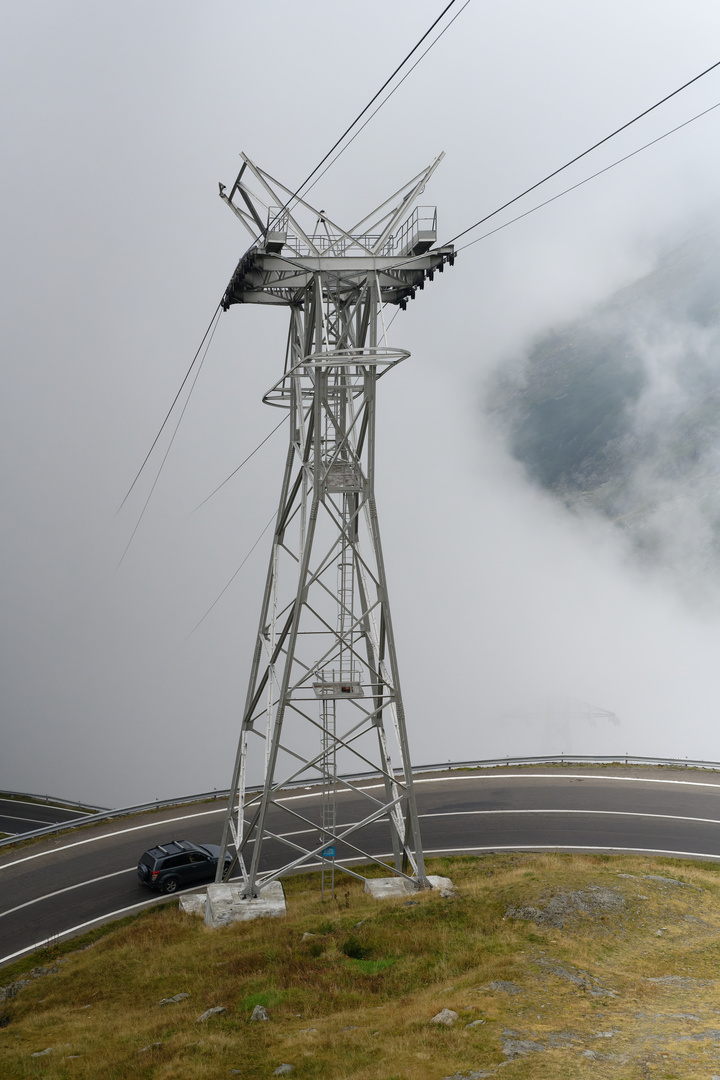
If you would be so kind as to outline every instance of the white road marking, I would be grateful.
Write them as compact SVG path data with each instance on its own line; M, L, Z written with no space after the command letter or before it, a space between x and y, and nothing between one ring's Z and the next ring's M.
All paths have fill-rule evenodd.
M720 785L697 781L587 774L564 774L560 777L553 773L532 774L527 772L519 774L473 775L467 774L448 777L433 777L414 779L415 785L427 783L443 783L473 780L489 781L515 779L572 779L610 781L632 783L669 784L698 787L718 788ZM75 847L120 835L157 826L225 812L225 806L213 810L194 813L123 829L52 848L0 865L0 871L21 863ZM318 797L319 791L307 794L283 797L276 802L286 802ZM356 788L361 791L383 788L384 784L374 784Z
M467 852L536 851L622 852L716 860L720 857L701 853L632 847L623 847L592 845L527 845L495 845L430 849L425 850L426 855L439 855ZM160 897L111 912L58 933L15 952L0 958L0 965L88 927L128 912L160 902ZM360 862L364 861L364 857L352 857L342 860L343 863ZM394 857L392 852L374 856L378 859L388 859Z
M524 844L520 845L494 845L432 849L425 849L425 854L436 854L440 855L453 853L485 851L491 853L499 851L569 851L590 852L594 851L609 852L624 852L712 860L719 861L720 856L711 854L636 847L624 847L600 845L545 845Z
M720 820L678 815L608 810L580 809L479 809L462 811L432 812L418 815L420 819L466 816L497 815L506 814L510 815L575 814L599 815L666 819L676 821L685 821L699 823L720 824ZM318 832L321 827L315 827L275 834L280 838L288 838ZM345 822L337 826L340 829L352 828L360 823L356 822ZM247 844L253 844L256 840L250 839Z
M32 818L28 818L15 815L10 815L0 811L0 817L3 820L8 820L30 822L38 826L57 824L61 824L60 822L48 821Z
M414 784L431 783L453 780L466 780L471 779L486 780L519 779L535 778L544 779L573 779L609 781L619 781L631 783L669 784L719 788L720 782L712 783L696 781L607 775L587 774L571 774L562 772L562 774L549 773L531 774L532 773L484 775L468 775L445 777L435 777L414 779Z
M154 899L125 907L105 914L55 934L32 945L0 958L1 964L38 949L65 936L70 935L95 924L143 907L158 903L160 898Z
M494 775L486 774L467 774L448 776L414 778L414 786L421 784L456 782L471 780L488 781L515 779L569 779L611 781L619 781L631 783L670 784L720 789L720 781L713 783L697 781L609 775L585 774L570 774L564 772L560 775L553 773L542 773L538 774L526 773L515 774L499 773ZM307 794L283 797L275 801L286 802L317 797L318 792ZM366 791L383 788L385 784L354 785L354 791ZM354 793L349 788L338 789L338 795Z
M436 812L419 815L420 819L466 816L516 815L577 814L648 818L720 825L720 820L665 814L603 810L541 809L488 809L482 810ZM75 884L38 897L0 913L0 918L34 904L72 890L130 872L135 869L134 865L128 868ZM280 839L293 837L316 832L315 827L277 834ZM341 828L349 828L358 823L349 822L342 825ZM254 844L256 840L250 840L247 844ZM720 856L708 855L706 857L715 858Z
M78 841L52 848L0 865L1 870L38 858L83 845L120 835L181 821L225 812L225 807L167 819L157 820L141 825L114 831L110 833L105 833Z
M96 883L135 870L134 864L132 867L81 882L75 884L35 898L31 900L7 910L0 912L0 918L40 902L84 886Z
M481 815L514 814L553 814L598 815L630 817L655 818L699 823L720 824L720 820L686 816L643 812L633 812L606 810L582 809L487 809L483 810L436 812L418 815L420 818L447 817Z

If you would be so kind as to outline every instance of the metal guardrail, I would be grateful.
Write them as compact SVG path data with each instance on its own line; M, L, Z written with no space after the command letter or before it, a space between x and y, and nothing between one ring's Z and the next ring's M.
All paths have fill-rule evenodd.
M669 766L675 768L695 768L720 771L720 762L627 755L562 755L552 755L509 757L471 761L439 763L413 767L413 775L431 772L456 771L466 769L495 768L517 765L540 764L605 764ZM228 797L230 789L225 789L122 807L108 811L80 816L64 823L60 823L17 835L0 841L0 849L25 840L39 838L70 829L74 829L134 814ZM350 774L342 778L348 781L369 779L381 775L376 772ZM285 787L289 789L316 786L305 779L289 782ZM247 791L262 791L261 786L252 786Z
M6 797L14 798L19 800L24 799L36 803L49 805L53 805L59 808L72 808L76 806L80 809L95 811L100 812L110 810L106 807L95 806L85 801L67 799L45 794L41 795L35 793L12 791L3 788L0 792L0 799Z
M492 767L517 764L552 763L588 763L611 764L645 764L676 767L702 768L720 771L720 762L703 760L667 758L624 754L620 755L577 755L561 754L557 755L523 756L517 757L504 757L479 761L453 763L448 762L444 765L419 766L413 768L413 773L446 769Z
M143 804L136 804L99 813L93 813L76 817L66 822L58 823L35 830L17 834L0 841L0 849L26 840L39 838L70 829L80 828L90 824L96 824L139 813L162 809L166 807L179 806L208 800L212 798L227 798L229 790L225 790L155 801Z

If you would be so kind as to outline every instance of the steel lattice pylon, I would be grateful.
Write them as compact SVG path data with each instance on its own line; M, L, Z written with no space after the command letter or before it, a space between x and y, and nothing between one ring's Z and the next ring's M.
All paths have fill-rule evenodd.
M236 848L229 874L240 864L246 898L257 895L259 887L294 870L322 865L334 877L335 865L360 878L348 864L375 862L422 887L426 880L374 491L376 391L379 378L410 354L388 345L383 313L385 303L403 306L453 258L453 247L436 248L435 208L412 206L442 157L347 232L243 157L243 167L229 194L221 184L221 196L257 239L240 261L223 298L223 308L242 303L280 304L290 308L290 323L284 373L263 398L266 403L289 410L289 445L218 866L219 881L228 847ZM289 782L323 785L319 814L305 810L303 796L283 790ZM262 792L245 790L252 767L265 776ZM377 772L379 780L353 781L350 776ZM376 857L388 845L392 866Z

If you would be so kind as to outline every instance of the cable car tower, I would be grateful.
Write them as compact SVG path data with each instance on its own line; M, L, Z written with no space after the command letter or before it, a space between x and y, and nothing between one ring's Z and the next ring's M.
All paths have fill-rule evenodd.
M256 897L260 888L293 870L323 868L323 886L334 886L335 867L364 881L351 865L374 862L421 888L426 878L374 490L377 382L410 353L388 345L383 308L388 304L402 307L455 256L452 246L436 248L436 208L413 206L443 155L348 232L242 155L243 165L229 193L221 184L220 195L255 239L241 259L223 296L222 307L251 303L285 306L290 316L284 371L264 397L266 404L289 410L289 444L218 865L219 881L229 845L236 849L227 877L240 867L244 898ZM303 781L322 793L318 812L308 809L318 802L295 785ZM247 790L247 782L264 776L262 791Z

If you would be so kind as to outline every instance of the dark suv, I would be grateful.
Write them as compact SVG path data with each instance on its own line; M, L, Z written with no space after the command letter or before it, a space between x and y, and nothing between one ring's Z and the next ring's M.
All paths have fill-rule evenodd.
M210 844L198 844L185 840L175 840L148 849L141 857L137 867L138 878L142 884L165 893L174 893L178 888L190 886L202 882L212 880L215 876L220 849L218 845ZM225 861L226 867L231 863L231 855L226 852Z

